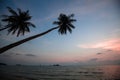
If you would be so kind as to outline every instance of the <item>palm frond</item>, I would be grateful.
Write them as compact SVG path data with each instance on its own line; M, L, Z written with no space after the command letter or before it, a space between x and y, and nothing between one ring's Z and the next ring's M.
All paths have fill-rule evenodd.
M7 6L8 11L14 15L18 16L17 15L17 14L12 8L8 7Z
M54 21L53 24L59 25L61 23L58 21Z
M26 22L27 26L31 26L35 28L36 26L30 22Z
M75 19L70 19L70 22L75 22L77 20Z
M23 13L20 8L17 8L19 15L22 14L23 14Z
M1 15L1 17L2 17L6 18L10 16L6 15Z
M73 15L75 14L71 14L67 16L70 18L75 16Z
M74 29L76 27L70 23L68 25L72 28Z
M71 33L72 33L72 29L69 27L67 27L68 31ZM69 26L69 25L68 24L68 26Z

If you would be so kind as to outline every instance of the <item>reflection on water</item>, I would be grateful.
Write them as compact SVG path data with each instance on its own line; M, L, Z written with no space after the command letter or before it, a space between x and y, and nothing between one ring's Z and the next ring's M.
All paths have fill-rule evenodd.
M108 66L0 66L0 79L3 80L120 80L120 66L110 65Z
M104 73L104 77L107 78L109 79L107 80L112 80L110 79L115 80L113 79L118 80L120 80L120 66L102 66L104 67L100 67L103 69Z

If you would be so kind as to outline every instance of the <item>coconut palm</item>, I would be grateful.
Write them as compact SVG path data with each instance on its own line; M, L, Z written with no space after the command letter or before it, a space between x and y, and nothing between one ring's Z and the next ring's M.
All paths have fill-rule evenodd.
M15 12L12 8L8 7L7 6L9 13L10 11L11 15L1 15L5 18L2 19L3 22L7 22L7 24L4 28L0 29L0 31L7 29L8 31L8 35L10 33L15 34L16 32L17 36L22 35L26 34L24 33L26 32L30 32L29 26L30 28L30 26L35 27L35 25L28 21L31 19L31 15L30 17L28 9L27 11L21 11L21 9L18 9L18 12Z
M60 14L58 18L58 21L53 22L53 24L57 24L57 27L52 28L46 31L39 34L35 35L32 36L19 41L11 44L4 47L0 48L0 54L14 47L26 42L39 37L44 35L56 29L58 29L58 32L61 34L66 34L68 30L71 34L72 30L72 28L76 28L72 25L72 21L73 22L77 20L71 18L74 16L73 14L69 15L68 16L64 14ZM19 26L18 23L16 26L20 27ZM27 29L24 29L21 31L25 30ZM20 18L23 19L25 18ZM17 29L12 29L15 30ZM22 25L24 25L23 23ZM16 28L15 26L14 28Z
M72 21L73 22L77 20L71 18L75 15L74 14L68 15L68 16L64 14L60 14L58 18L58 21L53 22L53 24L57 24L59 28L58 31L60 34L67 34L67 32L68 30L71 34L72 30L73 29L76 27L72 25Z

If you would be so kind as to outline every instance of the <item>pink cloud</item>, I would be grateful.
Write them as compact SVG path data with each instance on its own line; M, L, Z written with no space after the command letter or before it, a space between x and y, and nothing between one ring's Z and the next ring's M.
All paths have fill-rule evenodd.
M102 41L104 42L99 42L94 44L90 44L78 45L78 47L83 48L96 48L107 49L116 51L120 51L120 39L110 39L112 40Z

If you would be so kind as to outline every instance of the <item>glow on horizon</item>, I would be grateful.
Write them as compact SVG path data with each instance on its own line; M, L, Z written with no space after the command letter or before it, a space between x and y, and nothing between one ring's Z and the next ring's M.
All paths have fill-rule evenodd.
M113 39L105 41L92 44L88 44L78 45L78 47L83 48L99 48L103 49L116 51L120 51L120 39Z

